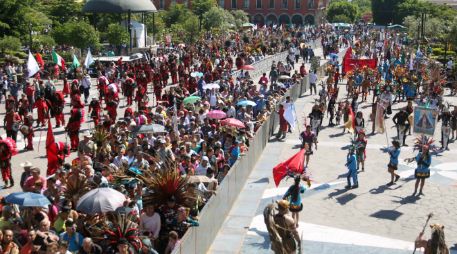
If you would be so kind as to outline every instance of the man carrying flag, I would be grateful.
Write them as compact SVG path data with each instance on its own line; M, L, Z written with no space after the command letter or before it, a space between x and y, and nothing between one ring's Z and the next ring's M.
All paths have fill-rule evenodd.
M27 67L28 75L29 78L33 76L38 72L39 72L40 68L37 62L29 50L29 55L27 63Z
M87 55L84 62L84 66L87 70L89 67L89 66L95 62L93 58L89 47Z

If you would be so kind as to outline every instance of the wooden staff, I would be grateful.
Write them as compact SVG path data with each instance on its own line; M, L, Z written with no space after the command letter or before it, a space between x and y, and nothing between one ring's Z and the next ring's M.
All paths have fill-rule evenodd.
M430 215L429 213L426 221L421 232L422 235L425 231L425 229L428 224L430 220L433 216L433 213L430 213ZM413 253L414 254L415 254L417 247L415 246Z

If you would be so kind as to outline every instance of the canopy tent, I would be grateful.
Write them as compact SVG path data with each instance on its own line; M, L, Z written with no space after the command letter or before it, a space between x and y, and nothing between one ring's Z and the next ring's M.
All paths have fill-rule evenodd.
M128 0L90 0L83 6L83 12L96 13L117 13L140 12L158 12L152 1L148 0L134 0L136 1Z
M83 12L90 13L128 13L127 24L131 24L128 28L130 40L129 47L131 52L134 43L133 40L135 36L136 40L136 43L139 47L146 44L146 35L145 28L144 24L140 23L131 21L131 13L154 13L158 11L151 0L88 0L83 8ZM153 26L153 36L155 32L155 30ZM144 23L144 14L143 17L143 23ZM154 15L153 18L154 21Z

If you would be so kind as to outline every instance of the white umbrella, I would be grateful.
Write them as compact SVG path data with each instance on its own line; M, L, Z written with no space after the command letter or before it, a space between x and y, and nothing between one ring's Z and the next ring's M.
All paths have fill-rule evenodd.
M203 89L207 90L208 89L219 89L220 87L220 85L216 83L208 83L210 84L205 84L203 87Z
M141 53L134 53L136 54L132 54L129 59L132 60L142 59L143 58L143 54Z
M125 200L124 194L111 188L98 188L90 191L84 195L79 199L77 203L76 210L87 214L91 214L104 213L114 211L118 208L122 206Z

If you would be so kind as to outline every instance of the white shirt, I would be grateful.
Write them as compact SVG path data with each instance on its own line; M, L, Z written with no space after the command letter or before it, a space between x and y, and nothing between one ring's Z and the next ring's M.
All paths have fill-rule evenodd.
M143 232L150 232L153 234L154 238L157 238L159 234L161 227L161 222L160 215L156 212L151 216L147 216L146 213L141 214L140 219L140 225L142 229Z
M317 82L317 78L318 80L317 74L316 74L313 72L311 72L309 79L311 84L316 84Z

